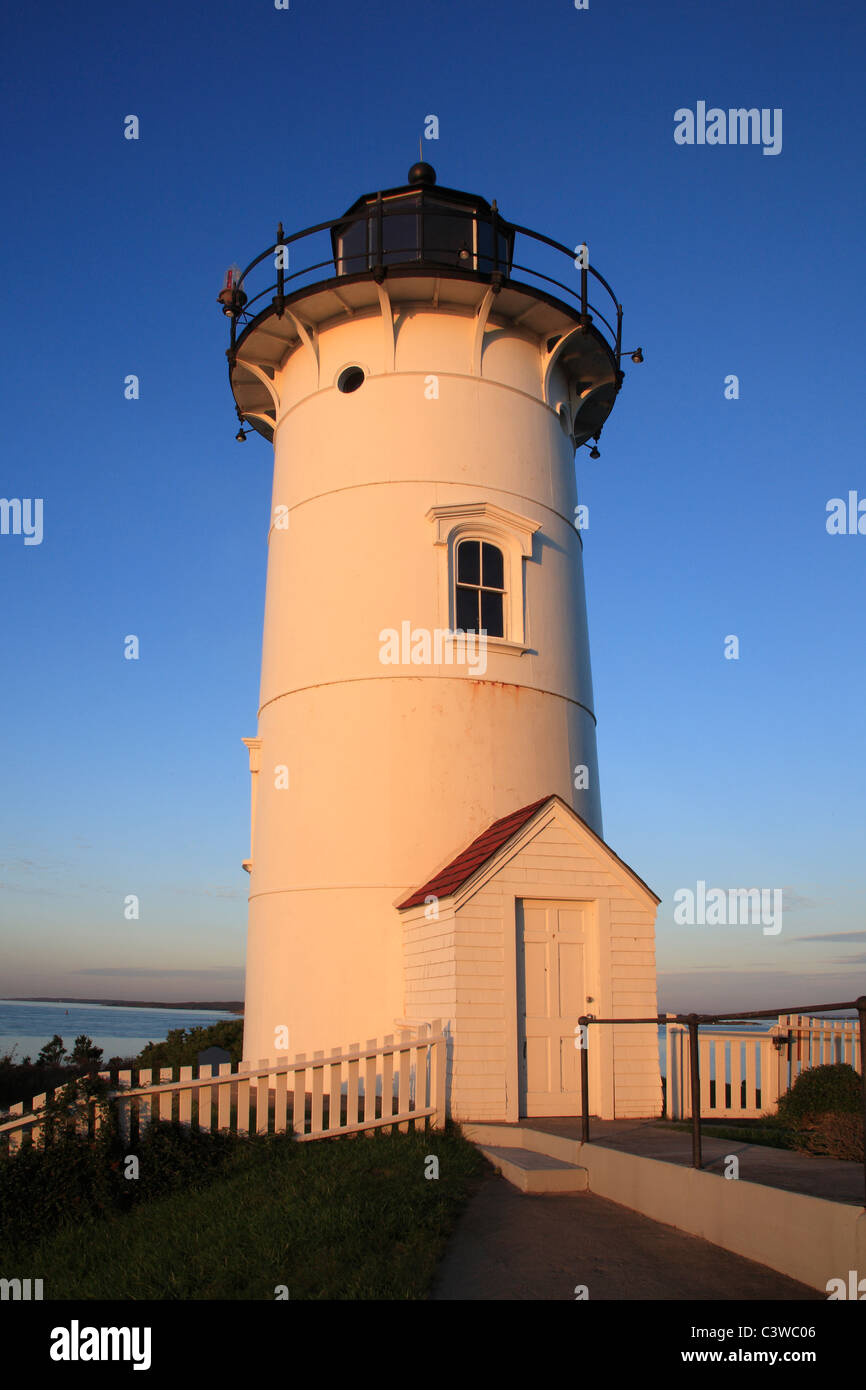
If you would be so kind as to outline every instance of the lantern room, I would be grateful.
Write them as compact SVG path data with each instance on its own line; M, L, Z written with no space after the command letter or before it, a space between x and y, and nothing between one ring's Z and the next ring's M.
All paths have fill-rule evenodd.
M436 187L436 175L431 165L421 162L410 169L408 186L365 195L357 200L331 232L335 265L338 275L352 275L397 265L415 264L506 276L510 273L515 233L499 216L494 202L492 206L484 198L456 190Z

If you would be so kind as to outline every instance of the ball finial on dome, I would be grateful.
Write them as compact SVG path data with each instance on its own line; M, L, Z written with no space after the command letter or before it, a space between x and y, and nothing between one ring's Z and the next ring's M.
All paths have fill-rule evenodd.
M408 176L408 184L414 186L433 186L436 182L436 173L432 165L422 161L413 165L409 171Z

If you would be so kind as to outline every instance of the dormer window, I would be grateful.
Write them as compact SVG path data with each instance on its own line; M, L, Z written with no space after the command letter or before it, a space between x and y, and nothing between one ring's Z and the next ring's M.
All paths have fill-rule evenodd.
M534 533L540 529L539 523L488 502L468 502L431 507L427 515L434 524L434 544L442 548L440 577L442 620L447 612L448 629L454 633L487 631L488 650L519 655L526 651L525 624L524 561L532 558Z
M504 637L504 557L501 549L489 542L478 539L463 539L458 544L457 549L455 613L457 629L467 632L485 631L489 637Z

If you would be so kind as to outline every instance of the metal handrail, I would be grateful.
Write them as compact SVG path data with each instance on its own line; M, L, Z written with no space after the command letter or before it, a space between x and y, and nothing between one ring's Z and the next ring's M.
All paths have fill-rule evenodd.
M866 1196L866 994L853 1001L775 1009L717 1014L670 1014L639 1018L598 1018L586 1014L577 1020L582 1029L587 1029L589 1024L608 1025L650 1024L665 1025L673 1022L688 1025L689 1037L692 1124L692 1167L702 1169L701 1103L699 1059L699 1026L727 1021L770 1018L788 1014L816 1014L834 1012L845 1009L856 1009L859 1021L859 1047L864 1153L864 1196ZM581 1034L580 1062L581 1082L581 1142L590 1142L588 1051L588 1030L585 1045Z
M508 282L514 270L551 286L578 306L582 318L602 324L607 333L595 328L620 370L622 309L608 281L591 265L579 270L579 282L574 286L514 258L515 238L524 237L574 261L574 250L543 234L505 220L497 210L437 206L422 200L410 205L398 198L389 206L379 197L359 210L282 236L247 264L235 286L235 311L231 317L231 356L237 346L238 324L242 332L257 318L251 307L269 298L275 313L282 314L288 285L331 268L332 274L321 278L330 281L368 273L377 277L412 266L441 270L445 264L449 271L499 286ZM467 228L488 227L491 232L490 250L474 245L471 236L467 248L474 263L469 269L442 260L456 254L455 246L437 248L418 244L391 246L385 244L384 224L387 218L418 216L424 229L432 218L466 222ZM275 270L276 280L247 299L245 281L265 260L279 251L322 233L331 234L332 250L328 258L315 260L296 271ZM343 234L358 224L370 225L376 233L365 249L348 255L337 255L335 234ZM587 285L590 274L605 291L615 308L615 324L596 306L589 302ZM359 270L339 269L359 261ZM318 280L314 278L298 288L312 287ZM501 242L508 248L503 258ZM394 257L413 258L394 261Z

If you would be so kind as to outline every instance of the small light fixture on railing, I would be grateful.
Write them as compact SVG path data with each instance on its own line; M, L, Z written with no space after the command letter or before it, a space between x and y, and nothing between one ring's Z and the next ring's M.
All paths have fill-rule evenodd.
M218 302L222 303L224 315L233 318L238 317L247 301L247 296L240 287L241 277L240 267L233 265L226 272L224 286L218 297Z
M600 456L600 452L595 444L590 451L590 458L594 459L598 459Z
M241 427L235 437L236 441L241 442L246 442L247 434Z
M643 363L644 359L641 347L630 353L624 355L630 356L632 362L636 364Z

